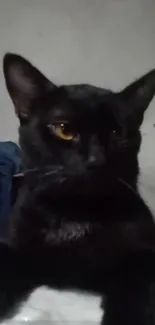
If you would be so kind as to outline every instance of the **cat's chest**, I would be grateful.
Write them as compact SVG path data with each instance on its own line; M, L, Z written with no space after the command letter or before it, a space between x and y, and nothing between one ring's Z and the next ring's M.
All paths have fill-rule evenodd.
M66 249L70 249L71 254L80 251L83 256L85 252L87 256L89 251L93 254L97 254L97 256L104 253L104 257L116 255L129 248L133 248L133 246L137 244L137 240L141 237L141 232L143 232L143 228L139 222L140 221L112 221L103 222L93 221L95 222L83 221L67 220L63 218L59 220L51 214L51 219L50 217L46 223L46 218L41 215L40 220L38 217L31 214L21 215L15 224L13 235L13 243L23 249L30 250L30 252L34 251L38 251L38 247L51 248L59 248L59 252L63 251L63 255Z
M97 325L100 325L103 315L103 311L101 308L101 297L96 295L89 295L86 293L71 292L65 291L60 291L48 289L43 287L37 289L33 292L29 298L20 308L17 314L7 324L5 321L5 325L12 325L15 321L20 324L24 322L31 321L35 321L35 324L40 324L40 322L48 321L49 324L57 323L62 324L67 323L72 323L76 322L80 325L83 325L87 323L93 323Z

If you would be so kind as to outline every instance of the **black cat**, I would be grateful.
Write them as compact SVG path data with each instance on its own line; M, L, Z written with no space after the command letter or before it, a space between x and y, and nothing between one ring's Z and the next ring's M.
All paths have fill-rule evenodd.
M17 55L7 54L4 58L4 73L7 87L14 104L16 112L20 121L19 133L25 171L25 181L17 202L10 226L7 244L1 242L0 251L1 256L0 295L0 318L7 317L11 313L13 308L34 288L43 284L59 288L76 288L100 293L106 297L104 324L108 325L119 324L134 324L139 325L154 324L153 287L155 271L155 227L151 213L138 192L137 185L139 170L137 157L140 147L141 140L140 129L143 119L144 113L155 93L155 69L119 93L87 85L73 85L57 87L47 79L25 59Z

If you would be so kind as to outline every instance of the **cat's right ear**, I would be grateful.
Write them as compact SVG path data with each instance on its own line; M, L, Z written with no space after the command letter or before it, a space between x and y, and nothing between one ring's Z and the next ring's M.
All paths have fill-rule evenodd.
M42 96L46 92L56 87L56 86L49 81L42 73L29 62L21 56L14 54L8 53L4 56L3 63L3 69L7 88L11 98L14 104L16 113L20 119L28 118L28 117L32 108L32 104L34 100Z

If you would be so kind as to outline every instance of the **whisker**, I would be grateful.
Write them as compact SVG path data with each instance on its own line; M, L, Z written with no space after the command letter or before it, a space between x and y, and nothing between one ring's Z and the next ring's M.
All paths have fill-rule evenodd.
M43 168L35 168L27 169L22 172L14 174L13 177L17 178L18 177L23 177L28 174L40 172L44 172L45 170L46 175L54 174L60 172L60 170L63 170L63 166L59 166L49 165ZM49 172L46 172L46 170L49 170Z
M42 175L39 175L39 178L45 177L51 175L56 174L61 171L59 170L55 170L47 172Z
M139 198L139 195L136 191L131 185L121 178L118 178L119 182L120 182L124 185L131 191Z

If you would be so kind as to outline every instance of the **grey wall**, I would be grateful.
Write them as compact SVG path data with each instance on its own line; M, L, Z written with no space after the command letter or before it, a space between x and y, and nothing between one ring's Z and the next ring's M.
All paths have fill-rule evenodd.
M19 53L27 57L35 64L55 82L59 83L86 82L105 87L109 87L115 90L119 89L150 69L155 68L155 0L0 0L0 60L6 51L11 51ZM150 179L151 183L155 173L155 129L153 125L155 122L155 99L148 110L143 128L143 144L140 159L144 172L146 180ZM12 104L5 90L1 64L0 73L0 140L17 139L17 121L13 113Z

